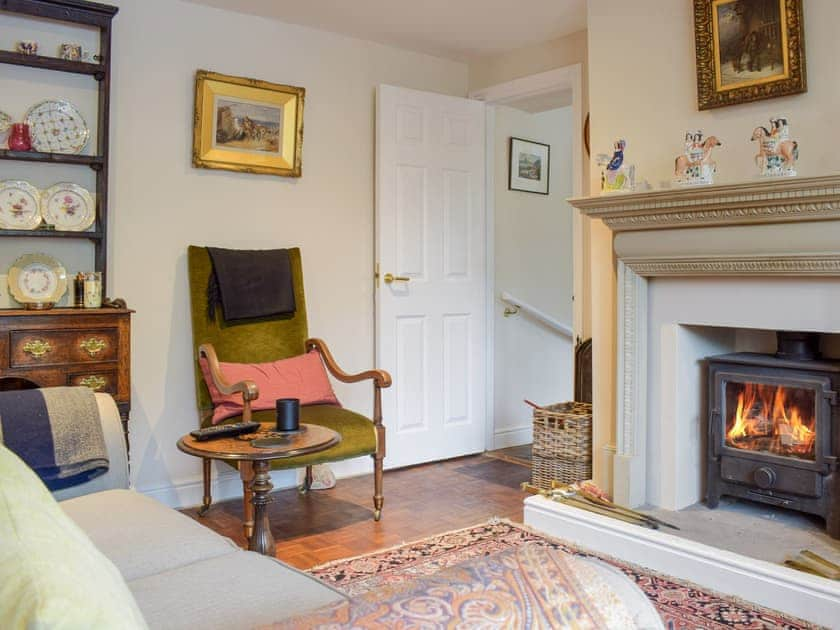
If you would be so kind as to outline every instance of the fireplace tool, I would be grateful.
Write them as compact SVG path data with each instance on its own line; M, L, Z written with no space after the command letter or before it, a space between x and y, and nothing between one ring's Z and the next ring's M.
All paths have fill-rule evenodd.
M785 565L789 566L798 570L834 580L840 580L840 566L828 560L809 550L802 550L794 558L785 559Z
M659 529L660 525L676 529L680 528L649 515L619 506L595 494L576 485L563 485L553 481L551 490L543 490L524 481L521 485L523 490L532 494L538 494L554 501L582 509L587 511L651 529Z

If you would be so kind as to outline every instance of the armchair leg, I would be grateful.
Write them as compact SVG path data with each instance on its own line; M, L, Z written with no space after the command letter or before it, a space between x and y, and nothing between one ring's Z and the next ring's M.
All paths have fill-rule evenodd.
M202 459L203 469L203 502L201 507L198 512L198 516L204 516L210 508L212 502L211 489L211 468L212 460L206 458Z
M381 517L381 513L384 501L383 490L383 458L373 454L374 462L374 479L375 491L373 499L374 507L374 520L379 521Z
M254 507L252 501L252 493L251 485L253 481L254 473L251 462L239 462L240 477L243 485L243 508L244 514L243 525L245 538L250 541L254 530Z
M299 494L304 495L308 493L312 486L313 480L313 467L310 465L305 467L305 472L304 479L302 485L298 487Z

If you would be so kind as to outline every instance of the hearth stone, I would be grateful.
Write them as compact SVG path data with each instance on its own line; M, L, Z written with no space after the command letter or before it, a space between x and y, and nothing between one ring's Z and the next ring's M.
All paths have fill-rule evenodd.
M707 505L714 509L723 494L818 515L825 519L827 534L840 540L840 475L837 458L840 453L840 414L837 404L837 393L840 386L840 361L796 360L758 353L737 353L709 357L709 421ZM786 356L813 356L815 345L812 340L804 337L780 339L780 353Z

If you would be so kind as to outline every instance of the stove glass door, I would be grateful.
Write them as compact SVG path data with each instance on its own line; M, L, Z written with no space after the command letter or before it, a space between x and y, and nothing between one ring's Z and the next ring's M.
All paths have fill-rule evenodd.
M817 426L817 390L809 387L801 387L745 381L728 380L725 384L725 424L724 441L726 446L735 449L763 453L812 461L816 460Z

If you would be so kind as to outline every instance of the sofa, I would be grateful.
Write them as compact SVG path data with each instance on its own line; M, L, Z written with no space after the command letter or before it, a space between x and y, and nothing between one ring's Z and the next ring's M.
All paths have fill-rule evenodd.
M394 618L387 605L402 614L415 608L404 597L427 603L428 593L422 580L397 586L389 596L379 590L353 599L280 561L245 550L188 517L129 488L128 462L119 414L113 399L107 394L95 394L109 458L109 471L89 481L51 494L33 471L0 443L0 629L13 630L34 628L135 629L230 629L264 627L307 628L326 621L326 627L346 627L351 618L355 627L367 627L360 617L380 628L367 614L373 609ZM588 605L601 607L608 616L622 615L631 621L601 627L662 629L658 614L638 587L617 571L594 560L565 560L577 563L573 578L591 572L589 589L597 589ZM473 562L427 578L482 595L481 575L511 559L499 555ZM548 583L538 584L530 593L542 595L546 609L555 613L554 606L569 590L557 581L558 571L541 569L530 572L550 577ZM514 609L534 610L535 602L523 596L512 603ZM494 578L487 593L493 601L500 582ZM471 570L476 577L458 587ZM557 558L544 557L539 561L557 564ZM571 610L581 605L570 600Z
M52 532L32 535L33 510L54 522L62 517L49 511L56 506L41 483L45 497L38 497L39 489L25 486L39 479L7 449L0 475L0 544L0 592L0 627L7 629L37 627L132 628L145 626L155 629L219 629L246 628L273 623L306 611L344 600L344 595L284 563L243 549L190 518L129 488L128 462L118 409L108 394L96 394L110 462L108 472L88 482L53 493L59 510L73 522L96 548L80 559L70 546L86 546L80 535L69 543L56 544L58 558L43 553L57 535ZM59 583L63 571L78 584L84 582L87 564L97 550L116 568L105 584L97 584L98 575L71 597L68 585ZM13 549L4 533L18 529L33 536ZM87 596L94 600L89 604L99 606L121 601L123 611L85 610ZM120 574L128 592L91 593L92 588L114 589ZM14 581L29 573L29 583L15 586ZM74 617L89 614L83 625L73 623ZM130 612L132 598L140 617ZM105 575L111 569L107 564L100 574ZM9 510L27 508L10 516ZM122 619L118 627L112 624L114 618ZM61 522L62 530L73 529ZM34 591L36 599L26 599ZM61 566L72 561L76 566Z

